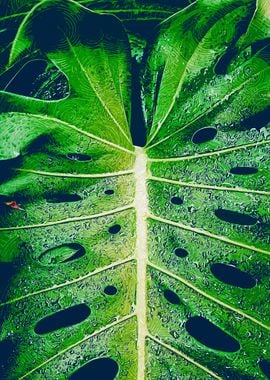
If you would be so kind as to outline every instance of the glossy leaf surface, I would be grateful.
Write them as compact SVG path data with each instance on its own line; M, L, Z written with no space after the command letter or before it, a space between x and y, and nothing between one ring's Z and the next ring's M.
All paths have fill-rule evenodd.
M75 1L46 0L28 5L22 12L10 44L0 83L7 82L0 94L0 207L1 211L0 244L1 304L0 379L75 379L79 378L136 379L262 379L268 378L270 317L269 302L269 183L269 97L270 85L269 14L266 1L198 0L162 21L145 50L140 78L148 144L143 148L133 145L131 134L140 133L130 126L134 117L131 41L134 55L134 36L128 36L120 20L113 15L96 13ZM29 74L36 63L40 69L36 89L26 92L19 71L24 66ZM143 3L141 10L151 9Z

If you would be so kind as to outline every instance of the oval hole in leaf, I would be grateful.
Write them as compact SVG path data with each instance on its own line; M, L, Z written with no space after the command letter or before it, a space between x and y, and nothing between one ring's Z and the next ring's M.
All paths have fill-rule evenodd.
M206 127L201 129L200 129L194 133L192 137L192 141L194 144L198 144L205 143L205 142L213 140L217 134L217 129L212 127Z
M107 195L113 195L114 194L114 190L110 189L106 190L103 192Z
M223 221L228 222L233 224L246 225L252 225L256 224L257 220L257 219L249 215L240 213L239 212L223 209L219 209L215 210L215 215L220 219Z
M108 231L110 232L108 233L115 234L116 234L120 232L121 228L122 227L118 224L111 226Z
M85 162L92 161L92 156L86 154L74 153L70 153L66 155L67 158L73 161Z
M183 199L177 196L173 196L171 199L171 203L176 205L180 205L183 204Z
M246 130L249 129L256 128L256 130L260 130L261 128L266 127L270 120L270 110L268 106L267 108L255 114L249 116L243 120L242 120L240 124L242 128L242 129Z
M231 168L230 171L231 174L242 175L247 175L254 174L258 172L258 169L254 167L233 167L235 168Z
M167 288L164 292L164 296L168 302L172 303L170 304L176 304L174 305L180 304L180 299L176 293L168 289Z
M227 71L229 63L230 63L232 59L236 54L236 49L232 47L228 49L225 54L223 54L216 64L214 68L215 74L220 75L225 75Z
M211 270L214 276L219 280L227 284L239 287L249 289L247 288L252 288L256 285L256 281L247 273L242 271L236 267L235 266L222 263L216 263L211 266Z
M68 327L79 323L85 320L89 316L91 312L89 307L84 304L79 304L81 305L76 305L61 311L57 312L42 319L36 324L34 331L40 335L55 331L61 328Z
M45 72L47 64L46 60L34 60L29 62L24 64L24 65L13 77L6 87L5 90L9 92L15 93L20 95L29 96L34 87L34 83L38 76Z
M183 258L187 256L188 256L188 252L184 249L180 248L175 248L174 252L177 257L179 257Z
M104 293L108 295L115 295L117 292L117 288L114 286L106 286L104 290Z
M69 91L68 81L65 75L55 66L50 62L40 59L35 59L28 62L25 62L23 66L19 68L16 64L4 73L0 81L0 85L1 89L4 89L9 92L21 95L33 97L38 99L53 100L57 100L65 98L68 95Z
M69 377L69 380L85 380L96 379L113 380L118 375L119 367L116 361L110 358L98 358L89 362L79 369Z
M49 249L44 252L40 255L39 260L42 264L49 265L53 265L55 264L68 262L79 258L85 255L86 251L85 251L84 247L79 244L73 243L69 244L64 244L60 246Z
M193 337L201 343L209 348L221 351L228 352L235 352L239 350L240 346L236 339L233 338L211 322L205 318L200 316L196 316L188 319L185 325L187 332Z
M59 203L72 202L76 202L82 200L81 196L80 196L77 194L57 194L50 198L47 198L47 202L50 203Z
M266 360L262 359L264 360L260 360L259 365L259 366L261 370L268 379L270 379L270 362Z

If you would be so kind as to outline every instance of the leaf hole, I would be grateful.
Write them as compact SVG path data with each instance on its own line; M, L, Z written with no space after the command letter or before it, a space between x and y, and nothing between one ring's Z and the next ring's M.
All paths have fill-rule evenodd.
M109 195L113 195L114 194L114 190L110 189L107 190L106 191L105 189L104 194Z
M75 243L71 243L69 244L65 244L49 249L44 252L39 256L39 260L42 264L49 265L53 265L61 263L64 263L78 259L83 256L84 256L86 252L84 248L84 247L79 244Z
M44 133L36 138L28 145L27 150L27 154L30 155L46 150L46 146L53 143L53 141L52 137L44 132Z
M183 204L183 200L182 198L177 196L173 196L171 199L171 203L175 205L179 205Z
M240 348L238 341L229 335L214 324L205 318L200 316L196 316L188 319L185 325L187 332L194 338L201 343L209 348L216 350L227 352L237 352Z
M86 154L76 153L68 153L66 156L69 160L73 161L84 162L88 162L93 160L92 156Z
M212 140L216 137L217 133L217 129L212 127L206 127L201 129L200 129L193 134L192 138L192 142L195 144L199 144L207 142Z
M268 361L264 359L262 359L261 361L260 359L259 366L264 375L269 379L270 379L270 361Z
M50 100L58 100L67 97L69 93L68 81L64 74L55 66L45 60L37 59L25 63L22 67L18 68L18 66L10 69L3 76L7 77L1 79L1 87L4 85L5 91L25 96L32 97L39 99Z
M254 167L246 167L242 166L244 167L235 167L230 169L230 173L232 174L241 175L249 175L254 174L258 172L258 169Z
M175 248L174 252L177 257L179 257L183 258L187 256L188 256L188 254L187 250L186 250L182 248L176 247L178 248Z
M89 316L91 312L89 307L84 304L79 304L81 305L76 305L61 311L57 312L42 319L37 323L34 329L35 333L41 335L49 333L59 329L69 327L77 324L85 320Z
M121 228L122 227L118 224L114 224L116 225L111 226L108 231L109 231L110 234L116 234L120 232Z
M241 213L234 211L223 209L217 209L216 211L215 209L215 214L220 220L234 224L245 225L252 225L256 224L257 220L257 219L249 215Z
M262 128L267 126L270 120L270 109L269 107L261 111L254 115L250 116L245 119L241 121L241 125L242 129L247 130L253 129L254 128L257 130L261 130Z
M251 43L252 56L253 55L255 55L258 51L264 49L262 48L267 48L270 42L270 38L269 37L261 40L257 40L257 41Z
M98 358L91 361L80 368L69 377L69 380L81 380L98 379L111 380L115 379L119 371L119 367L116 361L110 358Z
M228 67L230 63L237 53L235 47L228 49L225 54L221 56L221 57L216 64L214 70L216 75L225 75L227 72Z
M117 293L117 288L115 286L109 285L110 286L106 286L104 290L104 293L107 295L111 295L109 296L114 295Z
M82 199L80 195L76 194L57 194L49 198L46 199L48 203L59 203L74 202L81 201Z
M166 289L164 292L164 296L168 302L170 302L172 304L179 305L180 303L180 299L177 294L169 289Z
M227 284L246 289L252 288L256 285L256 281L247 273L242 271L236 267L232 265L221 263L216 263L211 266L211 271L216 278L221 281Z

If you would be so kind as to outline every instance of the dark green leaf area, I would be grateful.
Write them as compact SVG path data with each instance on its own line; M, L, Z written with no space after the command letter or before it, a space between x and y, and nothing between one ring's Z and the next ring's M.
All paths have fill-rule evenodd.
M268 256L263 254L258 255L257 252L223 242L217 239L198 234L193 231L187 231L175 226L165 225L163 223L153 220L149 225L149 230L152 236L149 247L149 258L155 265L186 282L196 288L199 297L200 291L205 292L208 296L213 297L218 301L222 301L228 305L246 312L250 315L263 321L269 324L269 310L268 301L265 305L265 299L268 299L268 284L269 278L268 273L270 266ZM249 275L253 280L252 285L256 280L256 285L249 288L242 287L232 283L233 279L231 275L217 277L213 272L213 267L221 263L225 265L236 267L242 272ZM175 254L175 246L181 247L190 253L184 257L180 257ZM181 293L176 294L182 299ZM235 282L240 280L238 276ZM175 292L176 288L170 288Z
M42 289L39 294L24 298L13 304L5 306L1 313L2 324L9 337L9 323L6 319L7 312L12 317L13 325L16 329L16 333L14 341L17 349L31 354L32 362L24 362L23 357L16 359L17 373L27 372L45 361L52 356L56 345L60 351L65 350L73 344L78 344L86 336L101 328L114 322L118 318L124 317L132 312L132 304L134 303L135 291L134 264L127 263L108 272L95 275L84 276L67 282L65 286ZM103 287L113 282L118 287L118 293L112 298L104 296ZM78 310L74 310L75 315L72 314L72 309L78 308L78 304L84 303L92 312L85 313L86 306L83 307L83 319ZM65 317L60 318L60 313L70 315ZM49 371L50 366L45 370ZM61 341L58 340L61 335ZM70 327L68 322L70 319Z
M198 297L195 291L153 268L148 270L148 294L151 307L148 312L149 327L151 335L158 338L158 331L162 331L162 342L187 355L192 354L192 357L208 368L219 372L220 376L225 378L233 376L241 376L245 378L251 379L259 374L260 369L257 363L259 354L263 348L263 343L259 337L266 337L267 333L261 328L254 324L250 329L250 322L243 319L239 325L238 315L218 305L214 305L212 301L205 299L205 297ZM215 342L216 347L209 347L209 344L201 338L205 331L200 330L200 336L197 333L195 338L194 331L188 331L186 325L193 318L200 318L208 320L216 328L221 330L218 342ZM164 298L160 294L160 289L165 286L175 290L176 294L181 294L181 304L176 307L164 302ZM230 350L235 352L226 353L221 348L224 343L224 338L222 332L230 336L235 343L235 349ZM237 372L234 368L237 361ZM249 339L245 339L248 333Z

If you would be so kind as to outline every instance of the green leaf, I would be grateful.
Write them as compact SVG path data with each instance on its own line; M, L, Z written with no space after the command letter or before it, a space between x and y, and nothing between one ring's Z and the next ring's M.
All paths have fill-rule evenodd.
M115 0L106 1L102 0L73 0L76 2L98 13L106 13L116 15L124 24L129 35L133 54L141 56L141 50L145 48L146 40L146 36L149 36L149 30L153 29L154 25L172 14L190 4L193 0L182 0L180 5L177 1L165 3L161 0L150 1L144 0L127 0L123 1ZM17 32L20 25L31 10L37 3L37 0L19 0L15 1L10 1L1 7L0 12L0 36L1 40L0 55L0 73L4 72L8 61L12 42Z
M0 249L1 299L0 379L81 379L85 378L150 379L262 379L269 377L270 355L268 346L270 325L269 288L269 194L269 107L270 103L269 48L269 11L265 0L199 0L161 22L154 40L150 40L145 53L143 74L140 78L147 133L147 147L134 147L131 135L132 115L139 111L131 104L132 72L130 40L120 20L114 16L92 11L75 1L48 0L22 8L25 13L15 26L16 32L8 49L8 69L2 76L11 80L0 94L0 180ZM48 81L34 91L36 97L23 95L14 84L22 66L38 61L45 61ZM6 10L10 14L18 8L12 3ZM55 96L43 94L52 87ZM112 2L117 10L124 4ZM142 13L149 6L143 2Z

